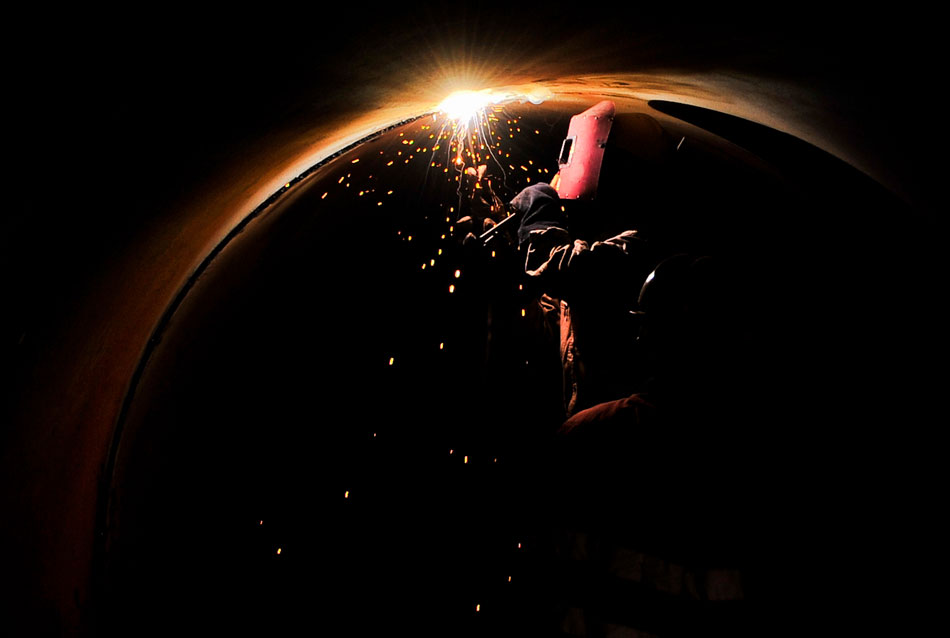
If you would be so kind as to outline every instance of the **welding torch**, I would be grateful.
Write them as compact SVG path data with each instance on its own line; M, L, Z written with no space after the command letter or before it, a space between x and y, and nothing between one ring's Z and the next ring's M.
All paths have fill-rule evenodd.
M477 237L483 246L487 246L490 241L503 229L511 228L516 226L515 220L520 219L523 213L519 210L508 207L508 216Z

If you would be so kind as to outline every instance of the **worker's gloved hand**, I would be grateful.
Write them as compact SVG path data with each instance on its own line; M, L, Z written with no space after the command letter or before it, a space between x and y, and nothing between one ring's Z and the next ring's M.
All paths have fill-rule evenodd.
M557 191L545 183L537 183L523 189L510 203L510 208L523 214L518 233L519 244L523 244L529 241L529 237L533 231L542 231L553 227L566 228L567 222Z

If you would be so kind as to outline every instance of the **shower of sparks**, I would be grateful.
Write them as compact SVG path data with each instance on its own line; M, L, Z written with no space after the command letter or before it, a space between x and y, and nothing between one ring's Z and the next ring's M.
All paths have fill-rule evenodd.
M441 146L441 141L446 141L445 172L451 167L455 169L455 179L459 184L458 195L462 198L462 175L467 174L476 178L473 189L489 191L493 210L500 209L501 203L494 194L491 179L486 177L487 164L492 163L500 170L502 181L508 177L499 157L499 147L496 141L504 138L498 134L501 127L505 104L517 101L539 104L553 96L549 91L539 86L529 86L510 89L486 89L479 91L466 90L453 92L436 109L445 117L437 137L440 143L433 146L431 166L442 166L434 154ZM510 118L504 118L508 125L509 139L514 137Z
M354 211L368 226L376 225L385 233L387 254L397 257L386 265L401 276L400 268L412 269L410 292L421 291L431 302L449 308L449 319L468 313L481 299L485 257L497 258L490 268L497 269L514 264L505 248L484 250L476 263L468 262L463 246L467 234L505 218L504 206L494 207L528 185L557 172L556 153L546 158L541 134L559 139L561 131L530 108L525 116L506 104L517 101L538 104L545 99L542 93L472 91L447 97L437 112L406 122L384 135L342 154L339 162L328 164L310 199L321 214ZM372 344L371 364L390 379L415 376L425 365L448 378L470 360L469 337L455 332L464 322L447 321L423 340L402 341L403 337L396 333ZM434 460L466 476L500 464L500 457L473 449L478 461L446 445L458 442L446 437L435 449ZM530 330L526 309L535 311L532 299L522 284L512 280L505 284L519 302L495 317L521 330ZM371 450L366 459L378 460L395 438L387 429L367 437L364 430L359 434L360 444ZM350 501L351 492L344 489L342 509L355 520L372 509L373 498ZM287 560L272 535L262 528L259 532L266 553L279 564ZM500 585L512 582L512 576L496 572L491 577ZM285 184L285 188L302 188L303 176ZM269 520L267 530L280 529L280 520ZM469 601L469 610L481 611L480 604ZM395 368L395 353L400 354L400 368ZM446 448L451 459L444 459ZM460 281L464 269L466 282Z

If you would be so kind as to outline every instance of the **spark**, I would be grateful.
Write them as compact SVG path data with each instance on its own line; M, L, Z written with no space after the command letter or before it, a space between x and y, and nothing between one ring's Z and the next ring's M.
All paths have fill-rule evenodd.
M482 155L475 150L485 151L495 162L504 175L504 170L495 155L493 142L497 135L492 125L500 120L491 113L503 110L501 105L516 101L538 104L553 97L552 93L541 85L529 85L492 89L456 91L448 96L438 105L437 110L445 116L445 121L438 135L439 139L447 138L454 158L450 161L463 171L466 157L473 158L477 162L482 161ZM438 149L440 145L434 145L433 152Z

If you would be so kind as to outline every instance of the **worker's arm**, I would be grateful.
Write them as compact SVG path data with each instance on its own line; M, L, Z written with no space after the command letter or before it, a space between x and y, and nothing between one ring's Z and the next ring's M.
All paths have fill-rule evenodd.
M541 290L549 295L569 301L587 291L598 288L600 283L623 270L631 255L639 257L643 254L642 243L635 230L629 230L607 240L590 244L584 240L571 238L567 230L567 217L556 191L547 184L539 183L525 189L511 201L511 207L523 214L518 234L519 243L526 253L525 272L538 283Z

